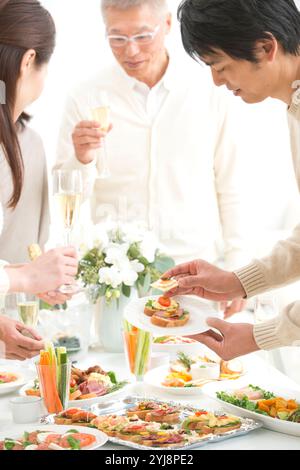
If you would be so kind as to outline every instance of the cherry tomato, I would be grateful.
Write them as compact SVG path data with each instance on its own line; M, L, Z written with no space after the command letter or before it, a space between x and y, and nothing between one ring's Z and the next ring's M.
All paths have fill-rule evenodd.
M163 296L159 298L158 301L159 304L165 307L169 307L171 304L171 300L169 298L165 297L163 297Z

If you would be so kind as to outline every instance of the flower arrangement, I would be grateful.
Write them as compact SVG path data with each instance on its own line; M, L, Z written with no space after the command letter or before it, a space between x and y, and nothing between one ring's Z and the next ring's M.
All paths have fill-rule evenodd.
M89 300L95 304L100 297L104 297L108 303L114 299L119 299L121 295L129 298L131 294L131 289L136 288L140 296L144 296L149 292L151 283L158 279L162 273L174 266L174 260L160 253L157 247L158 243L154 234L138 225L128 224L116 224L108 226L95 226L96 238L91 249L86 250L79 264L78 278L87 289Z

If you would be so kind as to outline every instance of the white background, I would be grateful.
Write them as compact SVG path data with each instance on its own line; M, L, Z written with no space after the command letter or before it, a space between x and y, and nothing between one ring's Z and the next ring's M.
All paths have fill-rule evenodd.
M243 160L245 175L242 195L246 211L249 215L249 234L254 245L258 247L257 254L261 254L271 247L266 231L294 226L300 216L298 208L298 196L292 168L285 105L274 100L256 105L246 105L237 97L235 104L239 110L240 118L244 123L244 133L235 136L243 142L244 150L240 156ZM42 135L47 151L49 167L54 163L57 136L65 98L68 92L74 85L90 76L109 63L111 54L105 40L105 33L100 11L100 0L42 0L43 5L53 14L57 28L57 47L50 66L48 81L43 95L30 111L34 116L33 125ZM180 1L170 0L169 4L174 15L174 26L169 41L169 48L176 47L176 54L185 54L181 45L180 35L175 12ZM277 232L272 237L277 238Z

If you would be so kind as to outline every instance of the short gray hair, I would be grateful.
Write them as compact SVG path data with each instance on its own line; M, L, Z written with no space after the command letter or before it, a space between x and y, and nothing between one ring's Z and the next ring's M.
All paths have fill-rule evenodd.
M130 8L145 5L149 5L152 9L157 11L159 13L164 14L169 12L168 4L168 0L101 0L101 8L103 17L105 18L105 13L106 9L110 8L114 8L122 10L126 10Z

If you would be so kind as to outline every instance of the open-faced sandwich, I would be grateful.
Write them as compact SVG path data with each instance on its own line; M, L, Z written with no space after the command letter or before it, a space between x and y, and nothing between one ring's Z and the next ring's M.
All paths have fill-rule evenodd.
M222 415L217 415L213 413L206 411L198 411L193 415L184 420L182 424L182 428L186 431L192 430L197 432L201 434L223 434L227 432L241 427L241 421L238 417L226 414Z
M151 287L155 289L159 290L163 292L166 292L174 288L178 287L178 283L176 279L175 278L163 279L161 278L151 284Z
M62 425L69 425L86 426L91 423L91 421L97 417L96 415L90 412L77 408L71 408L69 409L64 411L54 416L54 418L55 424Z
M124 441L129 441L141 445L160 448L177 446L176 447L183 446L196 439L197 436L191 431L186 432L182 429L173 429L170 425L154 422L146 422L139 419L135 416L129 417L114 415L108 416L99 416L91 423L100 430L107 434L108 436L117 438Z
M164 327L177 327L185 325L189 319L189 314L186 310L182 309L177 301L173 299L166 297L162 296L157 299L149 300L147 302L144 309L144 313L151 318L151 323L157 326Z
M178 423L180 418L180 411L177 407L172 407L166 404L159 404L155 402L147 401L140 402L136 407L130 408L127 412L127 416L131 417L135 416L148 422L153 422L173 424Z

